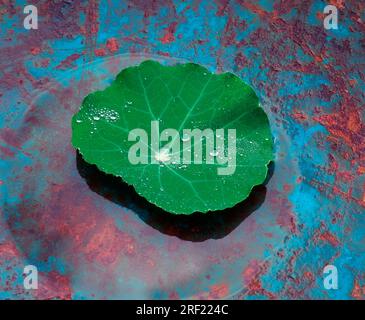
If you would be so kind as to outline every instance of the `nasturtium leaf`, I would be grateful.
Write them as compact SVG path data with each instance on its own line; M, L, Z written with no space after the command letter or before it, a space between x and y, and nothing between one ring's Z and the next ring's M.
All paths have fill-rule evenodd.
M198 64L190 63L164 66L157 62L148 60L137 66L129 67L120 72L113 83L104 90L91 93L83 100L80 110L72 117L72 143L88 163L94 164L103 172L121 177L126 183L133 186L138 193L152 203L171 213L182 214L220 210L231 207L248 197L253 187L264 182L268 170L267 166L273 158L273 141L267 116L259 104L259 100L253 89L231 73L214 74Z

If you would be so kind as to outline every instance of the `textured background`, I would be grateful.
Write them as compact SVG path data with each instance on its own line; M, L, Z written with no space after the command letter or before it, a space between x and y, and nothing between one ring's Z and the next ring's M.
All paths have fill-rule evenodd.
M242 1L238 0L154 1L31 1L39 9L39 29L27 31L23 27L23 1L1 0L0 8L0 298L187 298L266 298L365 299L365 108L364 99L365 77L365 3L361 1ZM110 76L117 72L126 59L117 54L128 54L130 61L145 56L181 58L208 66L213 71L233 71L254 87L269 115L276 142L277 157L274 173L268 184L259 209L249 215L238 208L238 218L226 229L191 230L191 221L171 221L166 225L145 208L136 215L139 204L129 197L122 203L108 201L88 188L76 169L75 155L69 143L69 118L85 94L99 86L105 86ZM22 271L25 264L36 264L40 272L40 288L35 291L24 291ZM339 8L339 30L323 29L323 7L331 2ZM323 266L335 264L339 272L339 289L328 291L323 288ZM94 182L103 178L79 162L79 171L94 176ZM90 185L107 199L109 191ZM91 73L90 62L97 66Z

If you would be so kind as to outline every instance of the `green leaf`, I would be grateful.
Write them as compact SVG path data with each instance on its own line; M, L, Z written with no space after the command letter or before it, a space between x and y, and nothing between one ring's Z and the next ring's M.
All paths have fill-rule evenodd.
M171 213L188 214L195 212L204 212L228 208L247 198L253 187L262 183L265 179L268 170L267 166L273 158L273 141L267 116L259 104L258 98L253 89L231 73L213 74L200 65L190 63L164 66L154 61L145 61L139 65L122 70L111 85L104 90L91 93L84 99L79 112L74 115L72 121L72 145L79 150L86 162L96 165L102 171L120 177L150 202Z

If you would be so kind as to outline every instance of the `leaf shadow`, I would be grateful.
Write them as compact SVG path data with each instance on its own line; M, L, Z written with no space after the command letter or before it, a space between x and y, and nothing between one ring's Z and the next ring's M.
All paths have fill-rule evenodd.
M200 242L210 239L219 239L228 235L250 215L260 207L264 201L266 196L266 185L274 173L275 163L270 161L268 174L263 184L254 187L248 198L233 207L228 209L205 213L201 213L197 212L190 215L177 215L169 213L158 207L150 203L144 198L136 193L135 189L124 182L121 178L102 172L94 165L88 163L84 160L79 152L76 152L76 163L77 169L81 177L84 178L90 189L105 198L123 207L130 209L137 214L140 219L150 226L164 234L177 237L185 241Z

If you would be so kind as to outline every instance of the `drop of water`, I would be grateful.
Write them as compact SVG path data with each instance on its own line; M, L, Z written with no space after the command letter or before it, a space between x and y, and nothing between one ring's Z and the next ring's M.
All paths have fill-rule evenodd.
M98 116L94 116L93 119L97 121L98 120L100 120L100 117Z
M79 119L76 120L77 123L81 123L83 121Z
M219 152L217 150L213 150L215 151L211 151L210 154L209 152L210 156L214 156L214 157L219 155Z
M191 139L190 135L189 135L185 133L184 133L182 137L181 138L182 141L185 142L190 140Z
M170 157L169 150L167 149L161 149L160 151L155 153L155 156L154 156L157 161L162 162L166 162L171 160L171 155Z

